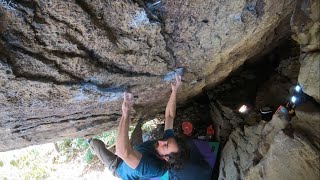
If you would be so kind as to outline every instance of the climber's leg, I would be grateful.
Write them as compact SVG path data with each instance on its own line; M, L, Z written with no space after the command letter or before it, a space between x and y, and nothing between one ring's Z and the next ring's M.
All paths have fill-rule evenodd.
M120 161L120 159L113 153L107 149L105 145L101 140L95 139L90 139L88 141L90 148L98 157L107 168L111 171L114 176L119 177L116 172L116 169Z

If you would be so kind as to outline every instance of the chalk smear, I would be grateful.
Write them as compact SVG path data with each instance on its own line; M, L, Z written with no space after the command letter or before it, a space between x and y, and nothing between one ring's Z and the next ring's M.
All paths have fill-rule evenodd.
M146 13L143 11L137 11L133 17L133 19L129 22L129 26L134 27L132 28L136 28L142 25L148 24L149 22L149 20Z
M117 87L108 88L100 87L95 84L91 83L83 83L80 87L79 91L73 99L73 100L78 101L89 100L87 99L95 100L98 102L102 103L114 101L119 99L122 98L124 90L125 89L119 88L121 87L115 88Z
M184 68L179 68L175 69L175 70L168 73L164 76L163 80L168 82L169 81L173 81L171 80L175 79L175 75L176 73L181 76L183 76Z
M15 10L16 4L15 4L10 0L0 0L0 4L4 7L9 10Z
M75 101L80 101L89 99L90 98L83 93L83 89L80 89L79 93L73 98Z

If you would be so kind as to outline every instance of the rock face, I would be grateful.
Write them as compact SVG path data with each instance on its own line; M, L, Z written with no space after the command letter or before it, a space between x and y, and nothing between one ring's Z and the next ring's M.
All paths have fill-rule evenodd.
M320 102L320 80L319 82L320 76L320 53L312 53L307 55L302 59L300 71L298 80L302 87L304 92L310 96L312 96L319 104ZM319 30L320 28L320 23L319 25ZM319 32L320 34L320 29Z
M115 127L118 123L122 92L128 88L135 96L135 112L143 113L163 111L170 89L168 81L173 78L174 70L182 73L180 67L184 68L184 85L179 94L179 102L198 94L205 87L212 87L222 80L249 58L258 54L289 34L287 26L295 1L291 0L251 1L240 0L234 1L195 1L191 0L165 1L151 4L154 1L138 1L139 5L131 1L88 1L84 0L56 1L39 0L19 1L0 0L0 152L29 145L55 141L64 138L95 134Z
M263 179L295 179L293 180L311 179L315 180L320 178L320 145L319 141L320 109L319 104L305 97L303 104L298 105L295 111L295 116L291 118L285 108L280 108L273 116L271 121L267 123L261 122L257 125L253 126L246 126L242 129L238 128L232 132L223 150L221 159L219 179L246 179L250 180ZM320 44L320 15L319 11L320 5L320 1L316 0L312 1L298 1L298 2L292 17L291 26L294 33L293 37L300 45L302 54L300 56L300 68L298 80L304 92L310 96L319 103L320 89L319 83L320 73L320 55L319 50ZM277 82L277 77L282 84L278 83L271 88L271 94L278 87L279 94L283 97L287 94L281 91L283 89L289 89L290 84L295 83L297 64L292 61L289 63L281 63L278 69L280 75L273 77L268 81ZM263 96L267 93L260 90L257 99L257 105L262 104L269 104ZM285 103L285 99L274 98L279 100ZM294 68L292 72L286 71L291 68ZM280 79L287 76L285 81ZM266 85L261 88L267 89Z
M261 137L259 143L258 149L258 153L263 156L264 155L266 154L269 149L271 144L274 140L275 136L282 130L287 128L289 124L289 116L287 113L286 109L283 107L281 107L273 116L271 121L266 124L263 129L261 133Z
M320 149L320 140L319 142L320 136L320 106L317 104L313 102L309 101L302 105L297 107L296 111L295 109L296 116L292 121L292 125L294 129L306 135L310 141L311 142L319 149Z
M274 141L267 154L263 158L258 165L250 169L243 179L251 180L264 179L268 180L275 179L286 179L299 180L306 179L315 180L319 179L320 175L319 151L314 148L305 137L298 134L294 134L292 138L286 135L281 131L275 136Z
M253 126L245 126L243 131L239 128L232 132L230 136L228 141L223 149L220 162L219 179L243 179L245 171L250 167L252 167L255 162L254 154L257 150L260 137L263 128L265 124L261 122L259 125Z
M299 56L295 57L291 57L287 59L281 60L281 61L277 69L276 68L276 73L272 74L267 81L262 84L258 89L257 92L255 106L256 104L257 109L267 106L271 107L274 109L276 109L282 104L290 99L290 89L292 89L293 85L297 84L297 81L300 69Z
M243 130L237 128L231 135L222 152L219 179L302 179L319 179L320 175L320 150L315 146L302 134L298 131L290 129L288 116L285 108L281 108L273 117L271 121L267 123L261 121L258 125L252 126L245 126Z
M210 104L210 109L211 118L213 122L215 132L215 136L216 140L220 142L223 146L226 143L232 131L244 123L244 120L239 117L229 108L223 105L217 101L212 101Z
M301 66L299 75L298 80L302 87L304 92L315 99L319 104L320 102L320 46L320 12L319 14L320 2L317 0L312 0L310 1L300 1L298 2L292 17L291 26L293 32L296 33L291 37L295 40L301 45L301 49L302 53L300 58L301 62Z

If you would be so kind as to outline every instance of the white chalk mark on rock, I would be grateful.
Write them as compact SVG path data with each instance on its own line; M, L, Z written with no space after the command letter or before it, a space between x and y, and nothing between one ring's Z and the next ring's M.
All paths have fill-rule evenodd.
M241 15L242 14L234 14L236 15L232 15L231 18L234 22L242 22Z
M108 96L104 96L99 98L98 102L102 103L107 102L114 101L119 99L122 98L123 94L124 93L121 92L117 93L110 93L110 95Z
M0 4L4 7L9 10L15 10L16 5L10 0L5 1L7 0L0 0Z
M91 100L95 100L98 102L102 103L114 101L119 99L122 98L123 94L123 90L120 88L107 88L99 87L95 84L91 83L84 83L80 86L80 90L79 91L73 99L76 101L81 101L90 99Z
M132 21L130 22L129 23L130 26L134 28L136 28L142 25L144 25L149 23L149 20L146 13L143 11L138 11L133 17Z
M83 93L83 89L80 89L80 91L74 98L75 101L80 101L89 99L88 96L87 96Z
M175 69L175 70L168 73L164 76L163 80L166 81L170 81L174 79L175 79L175 75L176 73L181 76L183 75L184 68L179 68Z

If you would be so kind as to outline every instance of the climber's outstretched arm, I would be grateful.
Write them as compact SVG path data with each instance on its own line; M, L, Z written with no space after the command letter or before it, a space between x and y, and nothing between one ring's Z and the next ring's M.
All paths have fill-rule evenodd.
M127 165L133 169L135 169L138 165L140 161L142 156L139 152L134 150L130 143L128 134L129 128L130 120L129 116L130 110L133 104L133 101L132 94L124 92L124 98L122 106L122 117L121 117L117 135L116 140L116 155L120 157Z
M170 98L166 107L165 116L165 130L169 129L173 129L173 124L176 113L176 98L178 89L181 85L181 75L180 77L177 73L175 76L175 82L173 83L171 83L172 91Z

